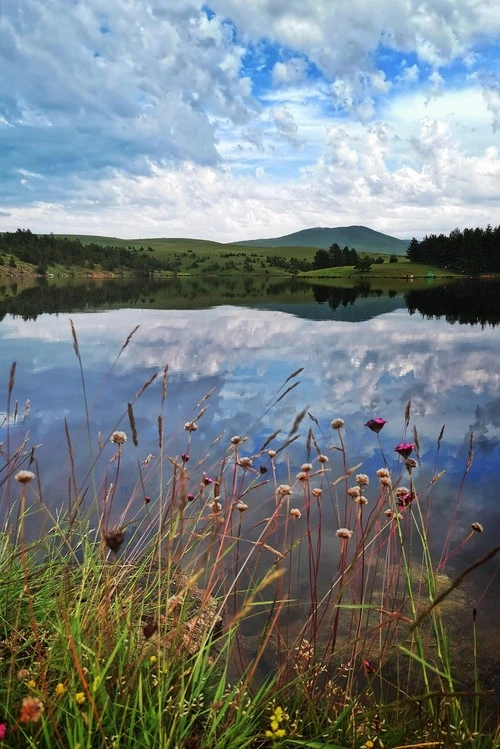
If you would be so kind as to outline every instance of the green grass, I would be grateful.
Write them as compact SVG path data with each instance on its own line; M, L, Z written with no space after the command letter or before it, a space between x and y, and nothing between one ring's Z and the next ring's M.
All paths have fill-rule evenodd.
M65 507L54 507L42 493L44 471L15 402L15 365L9 376L1 460L3 522L0 534L0 725L8 748L41 747L188 749L287 747L347 748L422 746L499 748L500 734L487 724L487 695L482 689L478 635L451 628L450 611L460 621L464 602L447 569L455 552L445 538L441 561L432 558L427 537L432 503L439 501L439 473L430 492L418 485L418 434L412 430L410 403L401 428L403 441L415 434L410 452L417 460L391 460L389 467L368 478L353 468L343 441L343 423L334 424L327 435L315 420L304 450L304 464L298 474L290 467L290 485L277 485L275 465L287 459L287 441L274 434L255 455L247 452L244 436L227 437L195 466L179 453L195 452L210 393L199 403L197 417L187 422L176 449L164 443L163 420L168 413L168 371L159 372L157 455L145 460L139 449L141 397L155 379L150 378L124 411L129 439L111 423L107 435L92 435L87 416L88 444L73 444L67 431L68 461L60 472L68 493ZM126 508L113 507L125 464L136 469L135 484L123 486L129 499ZM301 370L288 376L268 406L268 413L291 394ZM465 647L474 663L473 689L456 664ZM75 329L71 331L86 404L85 376ZM77 475L76 450L88 453L88 469ZM327 583L319 574L326 545L330 572ZM467 525L460 548L475 541ZM267 503L255 500L257 488L267 492ZM257 618L260 624L252 637L247 628ZM131 332L117 356L134 343ZM385 463L381 433L380 464ZM297 580L307 580L307 594ZM30 407L36 411L36 390Z

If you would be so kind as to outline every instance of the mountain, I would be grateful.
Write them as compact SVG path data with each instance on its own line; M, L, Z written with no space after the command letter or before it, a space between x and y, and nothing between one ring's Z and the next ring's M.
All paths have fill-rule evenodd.
M314 247L327 249L335 242L342 248L346 245L359 251L392 253L401 256L405 255L410 240L402 240L386 234L376 231L364 226L349 226L332 228L320 227L303 230L279 237L273 238L241 241L232 244L253 247L266 247L291 246Z

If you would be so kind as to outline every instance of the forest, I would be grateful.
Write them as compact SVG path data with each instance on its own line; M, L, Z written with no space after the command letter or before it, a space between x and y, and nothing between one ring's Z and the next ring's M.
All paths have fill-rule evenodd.
M431 234L426 236L420 241L414 238L410 242L407 252L407 257L410 261L430 264L445 268L449 268L467 274L495 273L500 271L500 225L494 228L489 225L485 229L479 228L454 229L448 236L441 234Z
M110 246L102 246L95 244L82 244L79 239L60 238L53 235L37 235L28 230L19 229L15 232L5 232L0 237L0 252L7 257L0 256L0 264L6 263L16 268L16 258L21 261L35 265L39 274L46 274L48 266L57 264L84 268L91 271L98 267L104 271L126 270L137 274L146 275L158 270L170 270L168 264L159 260L149 250L132 248L128 249Z

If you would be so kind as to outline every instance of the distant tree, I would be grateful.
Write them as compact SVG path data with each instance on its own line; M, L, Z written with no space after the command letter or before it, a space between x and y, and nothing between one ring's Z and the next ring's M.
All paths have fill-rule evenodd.
M382 256L378 256L375 260L374 263L377 264L384 264L384 260Z
M337 243L333 243L330 247L328 252L329 258L329 267L339 267L344 265L342 251Z
M389 259L389 263L394 264L392 263L397 263L399 259L397 255L392 254Z
M17 267L15 258L11 255L9 258L9 267L14 268L16 268Z
M369 258L365 256L365 257L360 258L355 266L354 265L356 271L363 272L368 272L371 270L371 266L372 264Z
M331 267L330 264L330 256L328 251L323 249L319 249L316 253L314 259L314 269L323 269Z
M420 244L417 239L413 237L409 244L407 249L406 256L409 260L413 262L417 262L421 259L420 256Z

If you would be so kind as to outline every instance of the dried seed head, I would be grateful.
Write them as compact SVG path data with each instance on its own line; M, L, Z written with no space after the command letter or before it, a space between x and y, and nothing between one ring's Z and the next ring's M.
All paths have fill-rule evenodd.
M308 472L302 471L296 475L297 480L302 481L308 480L309 478Z
M327 463L329 460L328 456L324 455L325 454L320 454L318 457L318 461L323 464Z
M197 430L198 428L197 424L193 421L189 421L185 423L184 428L185 430L189 432L193 432Z
M211 508L214 513L219 513L222 509L222 504L217 500L219 499L215 499L207 505Z
M241 443L242 442L242 438L238 435L232 436L230 440L233 445L237 445Z
M360 495L361 494L361 490L359 486L354 486L356 487L351 487L347 489L347 494L352 497L355 497Z
M387 518L392 518L394 515L395 514L392 509L388 509L384 511L385 516L389 517Z
M251 468L251 467L253 463L252 459L249 457L243 457L238 460L238 465L243 468L246 469Z
M478 522L473 522L471 525L471 527L475 532L482 533L484 530L483 525Z
M354 500L358 505L366 505L368 502L367 498L365 496L361 495L357 496Z
M409 494L409 489L406 487L398 487L396 490L396 495L397 497L401 497L406 495Z
M150 639L158 630L158 625L156 621L152 620L149 620L143 627L143 632L144 636L146 639Z
M273 459L276 455L276 451L271 449L268 452L268 454L269 458Z
M106 545L110 550L116 554L120 549L124 542L125 538L125 534L123 530L119 529L119 530L110 531L109 533L104 535L104 540Z
M314 488L312 491L312 495L315 497L320 497L322 494L322 489L320 488Z
M244 502L243 501L239 501L236 505L236 509L240 511L240 512L244 512L248 509L248 505Z
M44 711L44 706L40 699L35 697L27 697L23 699L19 721L22 723L34 723L40 720Z
M120 445L124 444L127 440L127 436L125 432L123 431L114 431L111 436L110 441L113 443Z
M387 477L385 476L381 478L380 481L381 486L388 487L386 488L391 488L392 484L390 477Z
M15 475L15 479L19 482L23 484L27 484L28 483L34 478L35 474L32 472L28 470L21 470Z
M369 478L367 474L357 474L356 477L356 481L359 485L360 486L368 486L369 484Z
M290 486L286 484L283 484L278 486L277 490L277 494L280 496L289 496L292 494L292 490Z
M390 473L388 469L386 468L381 468L377 470L376 473L379 478L383 478L390 477Z
M342 539L349 539L352 537L353 533L352 531L346 528L339 528L336 532L337 537L341 538Z
M341 429L344 425L344 420L340 418L336 418L332 420L331 424L331 428L335 430L337 430Z
M27 679L29 677L30 673L28 669L24 668L21 668L17 673L17 677L19 681L23 681Z
M312 465L311 463L304 463L301 467L301 472L306 472L306 473L311 471L313 466Z
M293 508L290 510L290 514L293 518L298 519L301 517L301 511L297 508Z
M412 458L408 458L407 460L406 458L405 464L408 469L412 469L417 467L419 465L418 464L416 460Z

